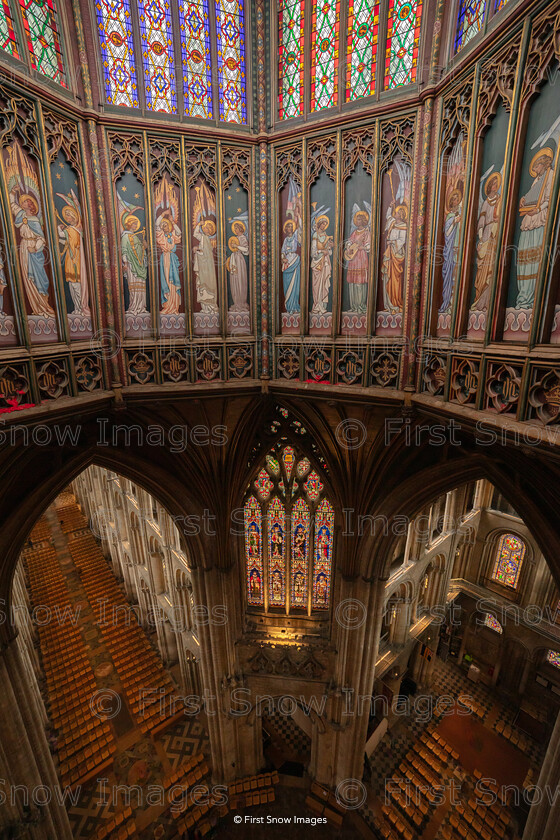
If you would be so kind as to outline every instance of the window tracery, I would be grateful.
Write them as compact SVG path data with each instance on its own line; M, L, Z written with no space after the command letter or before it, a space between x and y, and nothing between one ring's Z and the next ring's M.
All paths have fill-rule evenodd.
M333 557L334 531L334 508L324 493L324 485L309 461L284 439L265 459L265 466L250 485L244 511L247 602L249 606L304 615L329 608Z
M505 586L516 589L518 584L521 568L526 551L526 544L518 537L510 533L506 533L501 536L498 544L492 574L492 579Z

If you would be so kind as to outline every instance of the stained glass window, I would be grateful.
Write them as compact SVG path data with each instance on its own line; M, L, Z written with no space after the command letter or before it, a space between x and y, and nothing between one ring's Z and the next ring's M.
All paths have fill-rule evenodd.
M391 89L415 82L419 50L420 31L422 12L422 0L389 0L384 89Z
M166 0L139 0L138 4L147 107L151 110L176 114L177 106L174 65L172 23L170 6Z
M492 574L492 578L503 585L513 588L517 587L521 568L526 549L525 543L519 538L511 534L503 534L499 542Z
M310 108L312 112L331 107L337 103L337 97L339 49L339 0L313 0L311 26L312 39L311 44L311 103Z
M2 0L0 11L0 47L6 52L16 58L18 57L17 45L11 12L8 0Z
M284 506L278 498L274 497L268 507L268 557L269 565L268 569L269 585L269 604L274 607L285 606L285 582L286 574L285 551L285 515Z
M279 118L284 119L294 117L303 113L304 59L304 15L305 5L304 0L282 0L279 4Z
M466 45L469 41L481 31L483 25L486 6L486 0L460 0L458 19L455 43L455 50L456 52Z
M547 654L547 662L556 667L560 669L560 652L549 650Z
M376 63L379 23L379 3L375 0L350 0L348 14L347 59L346 95L347 101L358 99L375 93Z
M307 614L329 608L333 554L334 512L331 503L323 496L324 486L316 471L311 470L311 463L283 438L265 458L266 467L260 470L254 484L257 494L249 490L244 509L247 601L249 606L284 609L288 613L292 610L304 610ZM307 475L303 488L300 482ZM263 555L263 544L267 548Z
M48 78L66 87L65 75L58 29L56 8L54 0L19 0L22 9L24 26L27 38L32 67Z
M486 613L484 619L484 625L490 629L500 634L504 633L501 625L493 615Z
M323 489L323 485L318 476L317 473L313 471L309 476L303 486L309 498L313 501L317 499Z
M245 522L246 552L248 599L248 603L255 606L262 606L264 602L264 584L262 550L262 524L261 509L257 499L253 496L246 501L244 518Z
M291 553L291 606L298 608L307 608L309 567L308 558L308 551L310 520L309 508L303 499L299 497L292 508L291 523L292 532Z
M327 499L323 499L318 506L315 517L315 545L313 569L312 594L312 605L314 609L327 609L329 605L334 526L334 510Z
M185 101L185 114L192 117L212 118L211 60L210 51L210 34L208 10L208 0L180 0L179 5L179 16L181 35L184 93Z
M244 14L243 0L216 0L216 24L218 67L219 108L220 120L237 123L246 123L246 88Z
M495 12L499 11L507 5L508 1L509 0L496 0L495 8Z
M96 7L99 34L101 46L107 102L116 106L138 107L138 99L129 0L98 0Z

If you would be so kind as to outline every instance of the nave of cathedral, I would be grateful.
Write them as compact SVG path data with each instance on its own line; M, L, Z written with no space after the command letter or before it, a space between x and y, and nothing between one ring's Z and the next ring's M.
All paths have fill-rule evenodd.
M375 840L557 840L560 815L560 200L560 0L1 0L0 22L0 840L174 840L324 837Z

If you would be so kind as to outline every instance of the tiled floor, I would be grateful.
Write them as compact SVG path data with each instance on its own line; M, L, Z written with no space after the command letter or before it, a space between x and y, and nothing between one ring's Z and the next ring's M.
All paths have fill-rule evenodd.
M410 713L402 716L384 737L372 756L370 761L371 777L367 780L368 798L360 813L368 825L374 829L379 824L375 817L375 811L384 800L386 779L399 774L398 766L428 724L442 719L442 714L429 717L414 713L414 703L412 700ZM504 720L512 724L516 710L511 704L505 705L487 686L471 682L453 661L442 662L439 658L435 663L434 681L432 691L432 707L436 709L436 700L445 696L456 698L462 695L473 699L483 712L479 719L489 730L495 731L497 721ZM523 751L528 757L535 772L537 772L546 752L546 744L539 744L527 736L527 747ZM432 838L437 836L442 824L448 823L449 815L447 811L443 818L435 821L437 825L429 823L422 836ZM466 776L465 781L466 789L473 788L477 781Z

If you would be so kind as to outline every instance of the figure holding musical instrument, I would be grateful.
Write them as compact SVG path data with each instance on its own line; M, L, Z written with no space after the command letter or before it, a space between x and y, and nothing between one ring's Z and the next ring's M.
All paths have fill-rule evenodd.
M346 279L348 283L349 297L349 311L359 314L367 314L367 299L369 268L369 256L371 245L370 213L360 209L358 204L354 204L353 211L352 230L349 238L345 243L343 255L347 265Z
M548 215L554 172L553 166L554 152L549 146L545 146L536 153L530 165L529 171L534 180L528 192L521 198L519 212L522 217L517 258L517 285L518 291L515 309L532 309L535 292L535 287L541 261L545 228Z

